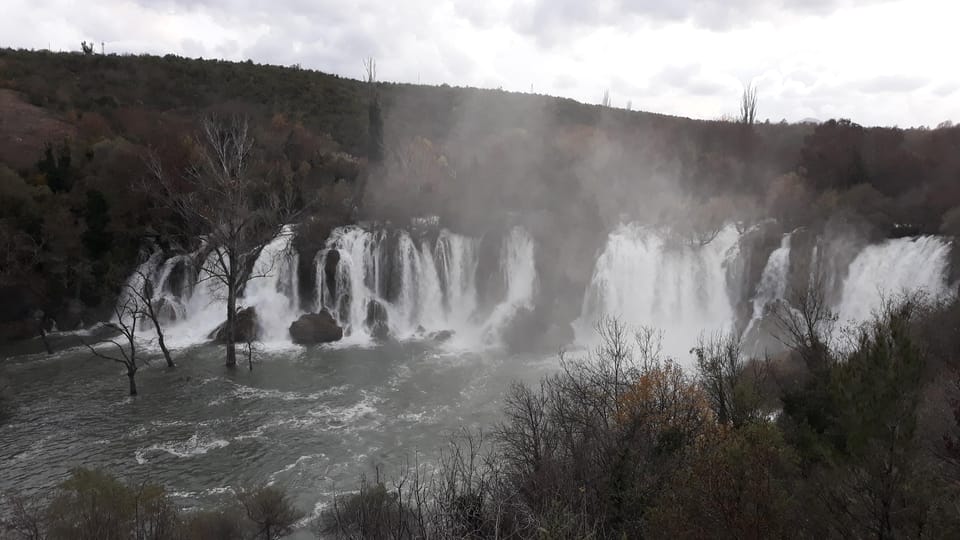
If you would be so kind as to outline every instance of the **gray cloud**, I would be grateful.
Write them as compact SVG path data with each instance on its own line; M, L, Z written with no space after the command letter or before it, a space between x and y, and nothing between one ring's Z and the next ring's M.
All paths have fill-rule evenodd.
M613 0L609 2L570 0L535 0L529 4L522 4L512 11L508 22L518 31L537 37L544 45L554 45L563 40L564 36L600 26L621 26L628 24L690 21L697 26L716 31L726 31L762 21L776 21L796 15L809 15L826 16L841 8L888 2L893 0Z
M960 90L960 83L946 83L938 85L932 90L937 96L942 97L947 97Z
M869 93L898 93L911 92L920 89L929 83L929 80L925 78L900 75L881 75L867 80L859 84L859 88L862 92Z
M705 74L700 64L690 64L686 65L674 65L664 68L655 78L655 89L666 90L680 90L688 94L698 96L717 96L730 94L730 89L728 85L724 84Z

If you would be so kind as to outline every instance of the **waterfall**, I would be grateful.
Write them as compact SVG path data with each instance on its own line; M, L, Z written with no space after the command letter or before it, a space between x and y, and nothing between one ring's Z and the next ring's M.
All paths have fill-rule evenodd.
M111 322L118 322L118 313L123 316L125 322L129 322L130 315L139 309L140 300L133 291L143 292L145 281L149 280L153 283L157 283L156 279L162 267L163 259L163 252L157 249L142 263L138 267L127 279L124 286L121 290L116 303L116 310L111 316Z
M532 309L537 277L535 265L534 250L534 243L532 237L522 227L512 227L502 246L500 257L501 271L506 287L506 298L495 307L485 326L485 332L488 340L502 331L503 327L510 322L519 309Z
M848 274L843 283L840 299L836 309L839 319L842 323L859 322L869 319L876 310L882 307L883 301L904 293L921 292L933 298L941 298L953 294L946 280L951 243L941 237L925 236L917 238L903 238L889 240L863 248L850 265Z
M335 229L315 259L317 309L327 309L344 329L347 343L366 343L385 331L397 339L451 337L456 345L467 347L498 343L503 332L523 311L535 309L538 285L534 240L522 226L483 240L432 227L414 227L408 230L369 226L348 226ZM665 353L686 360L699 334L731 330L737 308L749 318L742 336L746 354L760 353L771 341L767 321L771 306L784 301L790 282L806 274L800 244L788 233L769 256L757 282L745 285L754 291L747 305L733 306L728 271L743 266L736 229L727 227L705 246L678 238L665 229L626 223L611 232L597 258L586 291L569 291L582 299L579 318L574 323L577 341L586 345L596 337L592 327L602 315L616 316L631 326L650 326L663 331ZM936 299L953 294L946 278L952 242L940 237L900 238L860 248L847 237L820 238L814 245L810 258L829 260L831 264L810 263L811 269L823 269L825 282L834 284L825 294L842 322L867 320L886 298L906 292L923 291ZM171 347L200 343L226 318L225 284L210 272L221 254L203 244L196 252L165 258L159 250L150 255L130 277L119 301L129 298L129 287L142 288L145 275L153 282L153 304L158 307ZM289 326L300 314L298 255L292 244L294 229L288 225L262 249L238 301L238 307L256 307L264 345L290 344ZM833 246L829 255L820 245Z
M216 275L218 250L210 250L199 266L194 261L207 250L202 246L195 253L172 256L164 261L161 252L157 252L132 275L128 284L142 288L143 279L138 276L141 272L153 282L152 302L157 309L161 321L167 328L165 336L169 346L183 346L205 341L210 333L226 319L226 286ZM238 307L255 307L262 332L260 340L267 345L289 343L288 326L299 314L299 285L297 272L298 254L292 249L293 227L285 226L277 236L262 249L251 270L251 276L237 300ZM149 334L153 331L146 325L141 325L141 331Z
M297 268L299 257L291 245L294 233L292 227L286 225L277 236L262 249L252 268L251 275L241 297L238 301L238 306L243 307L251 306L255 307L262 332L261 340L266 343L288 342L288 327L300 315L299 304Z
M334 294L330 294L331 285L326 283L326 279L318 280L318 298L323 298L323 307L329 310L343 327L348 336L366 332L365 323L369 302L377 296L368 284L375 285L376 272L379 249L383 242L383 236L377 236L359 227L352 226L335 229L327 243L327 249L323 251L317 261L318 276L326 276L326 257L335 250L339 258L337 263L332 286Z
M463 326L468 322L470 317L477 308L476 272L478 262L477 241L460 235L453 234L444 229L440 232L437 242L436 258L438 262L441 284L446 292L445 299L445 306L450 319L454 326Z
M733 227L726 227L707 245L694 245L674 240L667 231L635 224L620 225L609 236L607 242L595 265L592 277L584 297L580 319L576 325L578 342L587 343L594 339L593 327L601 316L615 316L632 327L647 326L662 330L664 353L679 359L686 359L699 334L728 330L733 319L733 308L727 292L726 265L738 255L737 242L738 235Z
M756 354L762 352L762 341L766 335L760 331L760 325L768 313L769 309L775 306L778 301L783 301L786 295L790 265L791 234L785 234L781 240L780 246L770 254L762 272L760 281L752 298L752 307L751 318L742 335L742 341L747 352Z
M428 335L442 331L452 331L460 342L469 343L481 339L496 341L499 331L519 308L531 306L536 278L533 254L533 240L523 228L515 227L503 238L501 253L501 271L506 296L489 315L480 314L477 287L477 271L479 263L479 240L442 229L434 236L420 234L416 237L404 230L394 232L395 241L383 230L370 230L357 226L337 228L315 260L319 298L322 306L334 315L351 341L362 342L369 339L377 311L385 312L387 326L392 335L401 339ZM329 283L331 268L334 276L334 283Z

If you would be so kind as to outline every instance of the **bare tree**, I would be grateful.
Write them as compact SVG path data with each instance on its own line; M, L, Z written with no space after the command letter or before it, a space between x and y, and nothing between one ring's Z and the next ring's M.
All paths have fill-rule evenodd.
M263 247L272 240L285 222L293 217L293 196L289 185L273 186L254 172L253 140L247 120L235 117L231 122L221 122L214 118L206 118L195 141L200 158L182 173L169 174L154 154L149 159L151 176L162 192L163 201L196 233L205 237L212 250L203 262L203 270L213 279L223 284L226 296L226 367L236 367L236 331L237 295L252 276L252 266Z
M167 365L170 368L176 367L170 352L165 343L163 330L159 320L159 315L156 310L157 307L153 301L154 291L154 286L151 278L147 276L142 272L138 270L136 273L141 280L140 284L127 283L125 287L133 297L138 305L138 312L152 322L156 333L159 347L160 347Z
M106 326L118 331L126 342L126 346L111 338L102 341L102 343L112 344L117 350L118 355L112 355L101 351L85 341L81 340L94 356L122 364L126 368L126 372L129 382L129 395L134 396L138 395L135 377L138 367L136 356L136 347L135 338L137 322L140 315L139 306L135 298L127 297L119 302L114 308L116 320L107 324Z
M376 59L372 57L369 57L363 60L365 82L371 85L376 82Z
M716 416L718 423L738 427L755 420L759 417L762 392L761 386L766 375L765 364L757 361L749 361L743 356L740 338L735 332L708 336L701 336L696 347L692 350L696 359L697 380L704 392Z
M812 272L810 281L803 287L792 292L789 303L781 302L775 309L774 313L779 331L775 337L789 349L796 352L812 372L820 372L829 367L833 357L830 347L833 331L838 318L828 303L822 271L815 268Z
M383 126L382 113L379 94L377 85L376 60L372 57L364 60L365 74L365 79L368 89L369 94L368 103L368 138L368 157L371 162L378 163L382 161L384 157Z
M261 485L252 487L242 488L237 492L237 498L244 510L247 517L256 527L253 537L256 540L276 540L292 533L295 525L304 515L294 506L286 491L276 486Z
M6 505L6 517L0 520L0 531L10 534L12 538L17 538L23 540L43 540L47 538L46 516L43 501L39 496L25 496L15 492L4 494Z
M757 88L752 82L744 85L740 103L740 113L738 119L740 123L750 126L755 125L757 110Z
M253 371L253 360L255 355L260 351L256 337L253 333L247 333L245 343L246 341L246 351L249 371Z

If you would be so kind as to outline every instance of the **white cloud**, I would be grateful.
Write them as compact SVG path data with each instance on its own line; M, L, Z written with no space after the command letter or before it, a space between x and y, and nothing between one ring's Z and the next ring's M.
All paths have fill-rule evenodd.
M65 0L7 0L0 28L3 46L76 50L81 40L105 41L108 52L173 53L309 67L356 78L362 75L362 57L377 56L381 79L434 84L473 85L560 95L595 103L608 88L616 106L632 100L634 108L710 119L736 111L740 83L754 79L760 89L760 118L846 117L868 125L934 125L945 119L960 120L960 103L955 99L960 83L955 67L953 27L960 18L960 5L950 0L689 0L685 1L601 0L586 3L572 0L467 1L287 0L266 3L253 0L109 0L81 3Z

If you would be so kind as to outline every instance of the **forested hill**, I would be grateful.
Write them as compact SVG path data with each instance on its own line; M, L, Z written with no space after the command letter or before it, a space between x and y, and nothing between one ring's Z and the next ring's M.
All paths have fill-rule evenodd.
M40 309L63 330L102 316L94 307L109 305L118 280L128 274L148 236L163 242L165 215L141 186L148 148L170 166L188 163L198 119L209 114L249 117L256 140L259 170L325 203L312 214L320 232L358 218L399 219L435 213L449 227L475 230L497 225L507 216L524 216L538 241L539 252L564 273L543 275L542 293L586 280L597 243L613 223L626 219L664 222L707 235L720 220L752 221L773 215L787 228L826 222L838 216L876 235L887 234L893 224L909 224L911 231L955 233L960 226L960 128L946 126L931 130L868 129L845 120L806 124L701 121L578 103L568 99L491 90L363 82L299 68L180 58L0 50L0 247L2 251L0 339L32 334L29 322ZM382 159L368 160L372 139L373 99L382 115ZM731 96L730 110L736 110L738 96ZM764 118L761 88L758 117Z

